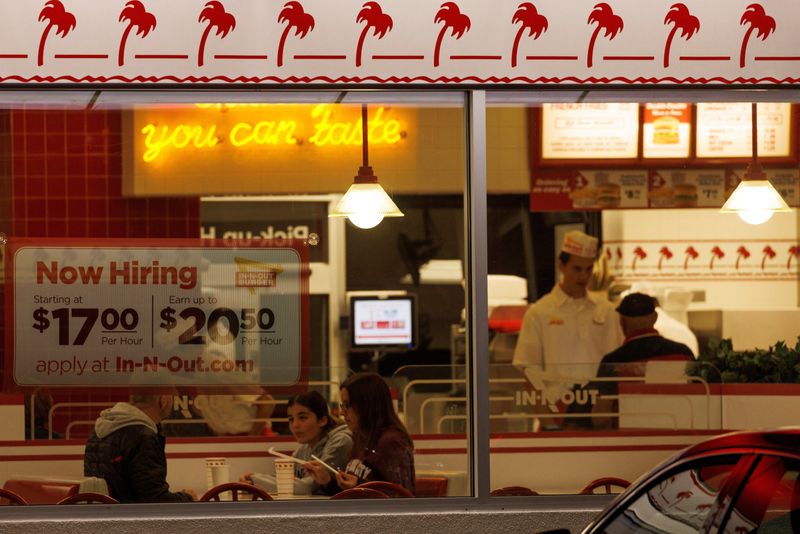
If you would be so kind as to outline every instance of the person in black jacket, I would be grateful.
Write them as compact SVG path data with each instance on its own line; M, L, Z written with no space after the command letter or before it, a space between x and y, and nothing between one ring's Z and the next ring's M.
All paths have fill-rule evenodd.
M625 339L622 346L604 356L599 364L597 376L601 378L644 376L647 362L653 360L690 361L694 360L694 354L687 345L664 338L654 327L657 317L655 298L643 293L629 293L621 302L617 309ZM605 380L595 383L590 383L587 389L597 389L602 398L593 406L593 411L599 413L617 412L618 406L616 401L604 397L616 395L618 391L617 382ZM618 422L613 418L603 417L594 417L591 427L603 429L615 428Z
M129 402L119 402L111 408L102 411L88 440L84 457L84 475L101 478L106 481L111 496L123 503L150 502L183 502L194 501L197 497L191 489L172 493L166 480L167 466L165 451L165 440L160 431L160 422L172 408L172 395L133 395Z

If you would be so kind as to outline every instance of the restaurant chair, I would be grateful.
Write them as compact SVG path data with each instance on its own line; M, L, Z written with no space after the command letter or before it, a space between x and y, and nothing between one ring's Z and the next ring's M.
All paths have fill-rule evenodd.
M443 497L447 495L448 479L445 477L417 477L415 485L416 489L415 493L416 497Z
M611 488L614 487L619 488L624 491L628 487L630 486L630 482L621 478L611 477L603 477L592 481L583 488L580 492L580 494L595 494L595 489L604 488L606 494L621 493L621 491L613 492Z
M518 486L508 486L502 488L496 489L490 492L490 496L532 496L539 495L538 492L526 487Z
M342 491L336 494L331 497L331 500L354 499L383 499L390 498L386 494L375 489L360 487L356 487Z
M11 505L28 505L27 501L17 494L12 491L0 488L0 506Z
M72 481L30 477L30 479L7 479L2 488L8 490L20 496L29 504L56 504L65 498L72 495L79 493L79 481Z
M231 501L255 501L259 500L270 501L274 499L268 493L254 485L236 482L231 482L218 485L212 488L200 497L199 501L221 501L220 495L226 492L231 492ZM250 495L249 499L244 498L240 499L239 494L246 495Z
M415 496L402 486L391 482L383 481L371 481L359 485L358 488L365 488L377 490L385 494L391 498L411 498Z
M58 502L59 505L84 504L118 504L119 502L110 496L97 493L88 492L86 493L79 493L71 495Z

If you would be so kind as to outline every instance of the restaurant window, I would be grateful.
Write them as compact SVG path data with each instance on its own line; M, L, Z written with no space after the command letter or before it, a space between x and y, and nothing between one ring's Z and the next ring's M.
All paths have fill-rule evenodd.
M301 418L286 402L297 394L320 393L327 419L344 425L324 429L325 438L346 428L344 421L373 397L342 399L341 384L360 372L378 374L402 425L397 443L409 449L402 465L384 465L385 457L365 460L359 474L379 481L404 470L395 482L421 497L469 496L467 445L470 397L464 367L471 357L463 351L465 244L466 127L461 93L317 92L119 92L101 91L2 93L2 222L6 303L2 448L11 460L1 485L33 504L51 504L77 492L105 492L122 501L132 494L101 487L84 475L84 449L103 411L136 397L170 395L161 413L171 491L191 490L199 497L215 486L241 479L272 495L326 493L317 485L299 483L304 471L292 464L296 483L287 490L273 463L308 443L310 452L323 436L321 418L309 408L303 417L320 421L313 431L292 425ZM389 196L367 202L367 213L351 214L339 203L352 184L379 184ZM375 452L376 442L354 439L363 450L324 457L337 468ZM369 208L386 201L396 206L375 217ZM406 429L414 445L401 438Z
M797 396L795 366L798 360L797 212L777 214L756 226L720 209L739 182L753 171L752 114L757 114L757 161L790 208L798 206L798 106L792 94L779 91L596 90L535 92L487 91L487 208L489 411L491 442L491 490L494 495L617 493L672 452L727 429L748 429L793 424L777 395ZM524 455L526 469L514 468Z

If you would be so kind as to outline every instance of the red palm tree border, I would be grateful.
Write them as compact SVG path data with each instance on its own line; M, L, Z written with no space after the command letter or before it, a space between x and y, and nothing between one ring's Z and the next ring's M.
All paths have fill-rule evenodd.
M66 10L63 4L58 0L48 0L39 15L39 22L47 20L47 24L40 38L37 57L37 65L42 67L44 60L44 50L46 41L50 31L54 26L56 29L56 34L63 38L73 29L76 27L76 20L74 15Z
M453 2L444 2L441 6L436 15L434 21L435 24L442 22L444 23L437 37L434 50L434 67L439 66L439 60L442 41L447 30L451 28L451 36L460 39L466 31L469 31L471 24L469 17L461 13L459 7Z
M686 38L687 42L693 36L695 32L699 31L700 25L699 19L691 14L685 4L681 3L677 3L672 5L664 20L665 25L672 23L673 26L669 33L665 44L663 64L665 68L669 67L669 58L671 45L674 37L679 29L681 30L681 37Z
M534 40L538 39L542 33L546 32L548 26L548 22L547 18L540 14L532 3L528 2L520 4L512 19L512 24L521 23L514 40L512 48L511 61L511 68L516 67L517 61L519 43L526 29L529 30L529 37L533 37Z
M151 30L155 29L156 25L156 19L151 13L147 12L143 4L138 0L130 0L125 6L121 13L118 21L121 22L127 20L128 24L121 38L118 53L118 65L123 67L126 43L133 26L137 27L136 34L143 38L147 36Z
M226 12L224 6L217 0L212 0L207 2L198 19L199 23L207 22L207 26L202 34L198 50L198 66L203 66L204 62L204 51L207 39L212 28L217 27L216 35L225 38L231 30L235 29L236 22L233 15Z
M305 13L303 7L299 2L293 0L286 3L279 14L278 23L288 23L281 35L277 52L277 67L283 66L283 57L285 42L291 29L295 27L295 35L302 39L314 28L315 22L313 17L309 14Z
M361 62L363 49L363 43L371 27L373 30L373 35L381 40L393 27L393 21L391 17L383 12L379 4L373 1L364 3L362 8L359 12L356 19L356 23L367 22L360 35L357 43L356 56L356 67L361 66Z
M740 68L744 68L746 61L746 51L749 40L753 31L756 30L756 38L760 38L763 42L776 28L776 24L774 19L766 14L764 8L759 4L750 4L746 9L740 20L740 25L750 25L744 36L740 49L740 59L739 64Z
M611 6L606 3L602 2L595 5L588 18L587 24L598 23L590 38L587 54L587 67L591 69L593 61L593 52L596 40L601 30L605 30L604 36L609 38L609 40L613 40L617 34L623 30L624 24L622 18L613 13Z

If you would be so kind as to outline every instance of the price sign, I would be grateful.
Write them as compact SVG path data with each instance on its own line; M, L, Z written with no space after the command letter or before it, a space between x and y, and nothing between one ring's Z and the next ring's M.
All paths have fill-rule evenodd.
M263 385L288 386L299 380L302 364L301 321L304 299L307 295L301 252L293 248L171 247L62 247L12 243L10 257L12 262L13 356L14 380L21 385Z

